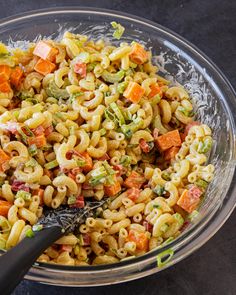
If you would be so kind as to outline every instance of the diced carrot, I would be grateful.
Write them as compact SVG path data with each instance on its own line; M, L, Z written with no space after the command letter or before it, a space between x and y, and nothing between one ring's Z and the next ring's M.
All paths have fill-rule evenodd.
M148 98L151 98L158 94L161 96L162 96L162 92L160 86L156 83L151 85L150 84L150 88L151 90L149 94L148 93Z
M148 53L147 52L143 47L143 46L137 43L136 43L132 46L132 50L129 55L130 60L137 64L142 64L147 61L148 57Z
M54 129L52 125L51 125L45 129L44 133L46 137L50 135L53 131Z
M72 252L72 246L70 245L63 244L62 246L61 244L60 250L64 252L64 251L67 252Z
M143 184L145 181L145 180L144 176L141 175L135 171L132 171L130 175L125 179L124 184L126 187L131 188L136 188L140 189Z
M83 171L87 173L87 172L91 171L93 167L93 163L92 159L88 153L86 152L82 152L84 153L81 153L82 158L84 159L86 163L81 167Z
M128 99L134 103L139 103L139 102L144 94L145 92L145 91L138 83L130 81L128 85L123 94L124 97Z
M198 205L200 201L200 197L202 193L202 192L199 188L195 187L191 190L184 190L179 199L177 202L177 206L178 205L182 208L189 213L193 212L196 208ZM197 190L198 188L198 192Z
M179 147L174 146L170 148L164 152L164 158L167 162L168 161L174 158L177 153L178 153L179 149Z
M170 148L174 146L181 146L181 140L180 135L178 129L171 131L158 137L156 141L157 145L161 152L163 152Z
M132 187L134 188L131 188L126 191L127 195L128 198L135 202L138 197L140 196L140 190L136 188Z
M34 70L39 73L43 75L46 75L50 73L55 69L56 65L53 63L47 60L41 59L40 58L34 67Z
M0 151L0 165L4 164L4 163L9 161L10 160L10 156L8 156L1 148Z
M36 128L32 129L32 133L33 132L35 136L44 135L44 131L45 131L43 127L41 126L43 125L40 125Z
M12 90L10 85L9 82L6 81L0 84L0 92L7 93L8 93Z
M87 77L86 76L86 67L87 69L86 63L81 62L77 62L74 66L74 72L78 74L83 78Z
M10 81L13 86L17 88L19 85L23 77L24 72L23 71L23 70L18 66L14 69L13 70L10 77Z
M141 149L144 153L149 153L153 147L154 145L154 143L152 142L147 142L145 139L141 138L139 142L139 145Z
M114 196L121 191L121 186L119 182L118 182L116 178L115 177L114 184L110 185L104 185L104 189L105 195L108 195L106 196L110 197Z
M11 68L7 65L0 65L0 83L4 82L8 80L9 80L11 72Z
M0 216L2 216L7 217L8 213L9 210L12 205L10 202L6 201L0 200Z
M139 250L143 250L147 251L148 249L148 238L146 234L144 233L140 233L134 230L130 230L129 233L128 237L128 241L131 241L136 243L136 248Z
M51 45L44 41L39 41L41 42L38 42L33 52L33 54L45 60L53 61L55 60L55 56L58 54L58 50L55 48L51 46Z
M44 135L40 135L40 136L33 137L29 137L28 140L28 144L31 145L35 144L38 147L36 148L40 148L46 145L46 139Z

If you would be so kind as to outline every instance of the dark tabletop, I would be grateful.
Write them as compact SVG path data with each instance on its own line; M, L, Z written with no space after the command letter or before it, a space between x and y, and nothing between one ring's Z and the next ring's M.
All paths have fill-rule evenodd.
M41 0L1 0L0 17L4 17L34 9L74 5L80 6L92 6L118 10L141 16L159 23L178 33L197 46L211 58L225 74L236 89L236 0L187 0L183 1L173 0L148 0L144 1L138 0L103 0L91 1L53 0L49 1ZM178 295L188 295L209 294L232 295L236 294L236 220L234 212L226 223L211 240L188 258L169 269L155 275L132 282L111 286L92 288L68 288L48 286L26 281L20 284L12 295L63 295L67 294L94 295L118 294L127 295L153 295L173 294Z

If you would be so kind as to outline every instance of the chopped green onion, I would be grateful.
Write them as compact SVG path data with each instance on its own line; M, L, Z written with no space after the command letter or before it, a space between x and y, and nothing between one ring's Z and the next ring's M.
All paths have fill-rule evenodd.
M157 105L160 101L161 100L161 96L158 94L155 95L155 96L150 99L150 103L152 107L153 105L153 107Z
M65 120L65 116L60 112L56 112L58 113L54 113L54 116L62 120Z
M156 204L155 205L154 203L153 208L160 209L162 207L160 205Z
M23 141L24 142L27 144L28 142L28 136L23 132L21 128L18 128L17 130Z
M106 134L106 130L107 129L103 128L99 130L101 136L104 136Z
M68 98L70 96L66 89L60 89L56 84L54 81L55 80L51 80L48 85L46 89L46 92L48 96L51 96L57 99L61 98L62 99Z
M91 178L89 179L89 183L93 186L95 186L100 183L103 183L105 180L106 175L107 177L107 172L105 168L103 167L105 166L101 166L97 168L91 172Z
M78 237L78 242L80 246L83 246L84 245L83 236L80 234Z
M31 156L35 156L36 155L38 150L37 151L37 147L34 143L32 146L31 144L28 148L28 151Z
M139 129L140 129L143 123L143 119L142 119L138 117L134 119L130 124L126 125L125 124L121 126L121 131L127 138L131 138L134 132L135 132Z
M58 166L59 165L57 161L58 160L54 160L50 162L49 162L44 165L45 168L49 170L54 168Z
M119 83L117 87L118 92L121 94L123 94L123 93L125 90L128 84L128 82L126 81Z
M198 179L195 183L195 185L201 188L206 189L209 183L206 181L202 179Z
M174 240L174 237L169 237L168 239L164 241L161 245L163 247L170 243Z
M180 215L182 214L176 213L172 215L176 220L180 226L182 226L184 222L184 220L182 216Z
M12 113L15 118L18 119L20 112L21 111L15 110L17 111L13 111Z
M26 201L30 201L31 199L31 193L27 192L23 190L19 190L15 196L15 198L22 198Z
M115 170L113 170L111 166L110 166L106 160L103 162L103 165L108 175L112 175L116 174Z
M115 30L113 34L113 37L119 40L122 36L125 30L125 28L120 24L114 21L112 22L111 23L112 26Z
M125 120L123 116L122 112L118 106L115 102L112 102L110 105L111 108L115 114L118 119L118 122L120 126L124 124L125 124Z
M169 226L166 224L165 224L161 226L160 230L164 233L168 230Z
M33 225L32 229L34 232L41 231L43 229L43 225L39 224L34 224L36 225Z
M153 192L160 196L161 195L165 194L166 192L164 187L160 185L156 185L156 186L153 190Z
M33 233L32 229L30 229L26 231L26 237L30 238L34 237L34 231Z
M129 166L131 163L131 157L127 155L123 155L120 160L120 164L124 166L125 167Z
M25 167L34 167L39 163L33 158L30 159L30 160L25 163Z
M76 202L76 197L74 196L69 196L68 201L67 199L67 204L70 205L77 203Z
M200 213L196 210L193 211L193 212L188 215L188 219L192 222L196 219L199 214Z
M78 167L82 167L86 165L86 161L81 159L75 159Z
M97 64L98 63L93 62L95 63L91 63L87 65L87 72L89 72L93 71L95 67Z
M158 254L156 258L157 258L157 267L162 267L164 266L170 261L174 254L174 251L172 249L168 249L162 252L163 253ZM169 258L165 259L164 258L168 257ZM164 261L162 260L164 259Z
M84 94L84 92L80 91L82 92L76 92L70 95L70 101L71 103L78 97Z
M206 137L208 138L205 138L204 142L200 142L198 148L198 150L196 150L200 153L207 153L212 147L213 141L211 137Z
M184 115L188 117L192 117L194 114L193 110L189 110L185 108L182 106L178 106L177 110L184 114Z
M104 70L101 76L102 76L103 80L110 83L120 82L124 77L125 73L123 70L121 70L115 73L111 73L106 70Z

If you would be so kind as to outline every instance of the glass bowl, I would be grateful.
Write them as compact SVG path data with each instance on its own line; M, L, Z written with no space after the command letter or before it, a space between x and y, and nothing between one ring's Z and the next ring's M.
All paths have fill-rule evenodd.
M199 209L200 213L197 217L176 240L162 248L154 250L142 256L114 264L97 266L78 266L74 267L41 263L35 263L26 276L27 279L54 285L75 286L90 286L112 284L139 278L158 272L176 263L189 255L209 240L224 223L234 208L236 201L236 189L233 180L235 168L235 124L232 112L235 112L235 94L231 86L223 74L207 57L191 44L176 34L150 21L118 12L98 9L78 8L63 8L42 10L28 13L2 20L0 24L0 40L14 46L25 46L25 42L15 42L19 40L26 40L33 41L43 37L58 38L67 30L89 35L95 39L104 38L119 43L112 38L111 21L120 22L125 28L125 34L120 41L140 41L147 47L152 49L154 54L159 56L153 59L159 66L160 72L175 84L179 82L187 88L195 104L198 119L207 124L213 129L214 146L210 156L209 162L213 163L216 167L215 176L207 191L206 196ZM175 254L171 257L165 257L168 261L162 268L157 267L156 256L170 247Z

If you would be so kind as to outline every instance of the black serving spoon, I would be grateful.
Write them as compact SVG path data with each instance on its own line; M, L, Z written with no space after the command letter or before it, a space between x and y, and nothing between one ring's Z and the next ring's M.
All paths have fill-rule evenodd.
M30 238L26 237L18 244L0 257L0 286L1 288L0 295L6 295L10 294L23 278L33 264L40 255L46 249L62 236L66 233L72 232L78 225L83 223L88 216L93 216L97 208L101 207L106 201L87 201L84 208L62 207L54 210L50 209L45 210L44 214L36 225L42 226L42 230L34 232L34 236Z

